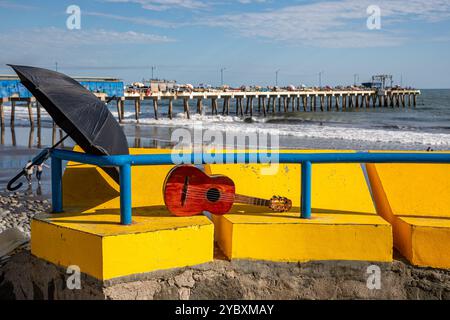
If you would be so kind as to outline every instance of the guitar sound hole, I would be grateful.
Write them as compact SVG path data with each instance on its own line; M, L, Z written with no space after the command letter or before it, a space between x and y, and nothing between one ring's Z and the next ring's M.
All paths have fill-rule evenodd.
M220 192L219 190L215 188L212 188L207 191L206 196L208 200L208 201L213 202L217 202L219 200L220 196Z

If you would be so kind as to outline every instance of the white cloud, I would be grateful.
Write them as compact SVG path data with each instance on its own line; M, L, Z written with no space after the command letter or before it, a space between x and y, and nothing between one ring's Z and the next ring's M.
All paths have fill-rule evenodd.
M0 42L9 44L0 48L0 70L4 69L9 73L9 68L5 69L5 64L23 64L40 66L51 68L57 60L62 70L70 65L85 66L96 66L100 64L106 66L116 66L120 64L134 63L136 59L140 58L154 46L170 43L174 40L165 36L131 31L121 32L83 29L70 31L65 29L51 28L41 28L26 30L15 30L0 34ZM87 67L78 67L75 71L90 75L94 69ZM95 70L98 75L111 76L108 70Z
M163 28L174 28L182 26L187 24L183 23L173 22L155 19L151 19L139 17L132 17L124 16L113 14L98 12L89 12L83 11L83 15L88 16L93 16L103 18L112 19L114 20L128 22L139 25L151 26Z
M450 0L344 0L340 1L332 0L317 0L312 2L287 6L277 9L263 9L258 11L233 14L224 14L216 16L208 16L202 15L202 19L180 22L174 22L135 17L127 17L103 13L87 13L87 14L144 25L148 25L165 28L172 28L194 26L218 27L230 30L235 34L248 37L271 41L279 41L310 46L329 47L373 47L402 45L412 36L405 23L413 24L419 21L430 23L450 19ZM137 3L148 9L157 10L166 10L172 8L181 8L196 9L209 7L225 3L220 1L198 0L103 0L110 2L124 2ZM374 31L366 29L366 21L368 17L366 10L369 5L378 5L381 10L381 17L382 29ZM245 4L259 2L272 2L264 0L233 0Z
M175 8L190 9L202 9L208 7L208 3L206 1L194 0L104 0L105 2L124 3L132 3L139 4L144 9L158 11L162 11Z
M36 46L41 47L46 47L50 49L64 47L64 48L94 45L104 45L108 43L121 44L140 44L159 43L172 42L174 40L165 36L135 32L133 31L121 32L101 30L68 30L51 27L49 28L38 28L24 31L18 30L0 34L0 42L8 43L12 46L25 46L29 48L31 43Z
M366 10L369 5L378 5L381 9L382 24L391 26L396 23L409 21L413 23L417 21L434 22L450 18L450 0L383 0L379 1L369 0L354 0L332 1L328 0L264 11L226 15L205 19L199 24L205 24L209 26L226 28L246 37L253 37L270 40L283 41L308 45L326 47L358 47L389 46L401 44L408 39L400 29L394 32L383 28L379 31L369 31L366 27L366 20L368 16Z

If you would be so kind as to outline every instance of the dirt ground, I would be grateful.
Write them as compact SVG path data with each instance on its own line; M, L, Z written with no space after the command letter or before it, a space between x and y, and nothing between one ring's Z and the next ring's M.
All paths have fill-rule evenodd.
M0 299L179 299L346 299L450 299L450 270L443 270L414 267L397 258L393 263L377 263L350 261L321 261L302 263L278 263L263 261L251 261L245 260L229 261L219 258L212 262L193 267L188 267L155 272L103 282L81 274L81 289L68 289L67 284L69 274L63 269L32 256L27 249L14 255L0 270ZM373 288L374 282L368 269L373 264L380 268L380 289Z

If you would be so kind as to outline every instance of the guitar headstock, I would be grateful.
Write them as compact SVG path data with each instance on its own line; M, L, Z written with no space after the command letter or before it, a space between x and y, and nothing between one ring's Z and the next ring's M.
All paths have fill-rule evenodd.
M292 201L289 199L285 197L278 196L274 196L269 200L270 202L269 208L273 211L276 212L286 212L290 210L292 206Z

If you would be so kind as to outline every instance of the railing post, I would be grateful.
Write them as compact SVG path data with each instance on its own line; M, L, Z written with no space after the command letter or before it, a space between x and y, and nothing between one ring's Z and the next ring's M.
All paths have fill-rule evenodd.
M120 167L120 203L121 225L130 225L132 222L132 203L131 198L132 194L131 189L131 164L125 164Z
M301 175L302 173L301 180L301 217L305 219L311 219L311 185L312 165L310 161L306 161L301 163Z
M62 194L62 160L53 156L51 158L51 171L52 193L52 213L60 213L63 211Z

